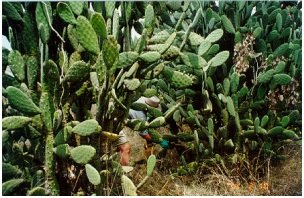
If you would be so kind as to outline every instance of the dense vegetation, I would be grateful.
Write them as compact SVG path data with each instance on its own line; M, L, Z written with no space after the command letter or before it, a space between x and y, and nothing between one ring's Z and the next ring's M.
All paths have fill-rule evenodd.
M127 126L136 131L148 129L155 143L167 138L173 147L175 142L183 142L194 158L180 157L184 165L175 170L178 175L190 174L198 167L217 163L229 173L229 164L235 165L256 159L283 159L280 151L284 145L296 142L301 144L301 125L302 39L301 2L284 2L272 1L262 2L232 1L206 2L117 2L3 2L2 29L12 45L12 52L2 48L2 174L2 195L108 195L108 180L112 173L121 177L122 187L126 195L136 195L136 189L141 187L151 174L155 165L155 156L151 155L147 162L147 177L136 187L125 174L129 167L122 167L110 156L114 153L109 146L122 128ZM142 95L149 97L155 95L160 97L163 112L145 105L133 103ZM126 120L130 108L137 110L147 110L152 119L147 122L140 120ZM172 134L161 134L157 128L169 124ZM190 125L191 131L181 131L182 124ZM141 36L134 38L132 28Z

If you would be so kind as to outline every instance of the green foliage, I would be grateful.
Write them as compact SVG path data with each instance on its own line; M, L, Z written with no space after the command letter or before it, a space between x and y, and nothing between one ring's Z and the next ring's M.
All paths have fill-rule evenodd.
M71 9L76 15L80 15L82 12L84 7L84 3L83 2L71 1L72 2L68 2L70 7L71 7Z
M30 118L23 116L9 116L11 117L6 117L2 119L2 128L8 130L12 130L24 127L25 126L31 121L31 118Z
M274 69L271 69L266 72L259 75L257 80L258 80L259 83L261 83L265 84L269 82L272 78L275 72Z
M92 120L86 120L75 126L72 130L73 133L83 136L88 136L97 133L101 132L101 128L98 123L95 119L90 119Z
M213 31L206 37L205 41L206 40L212 43L213 43L217 41L221 38L222 38L223 34L223 30L221 29L217 29Z
M2 194L5 196L10 195L15 189L16 188L24 182L24 179L13 179L8 181L7 181L3 183L2 184Z
M53 149L54 152L58 157L66 159L64 158L67 158L70 154L70 149L68 144L61 144L56 147L54 148Z
M155 51L156 52L148 52L144 53L139 56L140 59L147 63L152 63L160 59L160 55L161 57L160 53Z
M89 21L86 17L80 15L80 16L77 17L76 34L80 44L87 50L92 53L97 54L99 53L100 49L99 50L98 40L97 36L92 26Z
M72 24L76 24L77 22L72 11L68 5L68 4L60 2L57 5L56 11L57 10L59 16L66 22Z
M229 56L229 51L223 51L219 53L208 62L208 66L210 61L210 66L215 67L222 65L228 58Z
M92 26L97 34L99 36L103 39L106 39L107 37L107 30L106 23L102 15L102 14L95 12L94 12L91 17L90 22Z
M235 29L229 18L225 15L222 15L221 18L222 23L226 31L232 34L235 34Z
M88 164L85 165L86 174L91 184L92 183L93 185L97 185L100 184L101 180L100 176L98 172L92 165Z
M193 82L191 77L188 75L184 73L182 73L178 71L173 71L173 74L171 79L172 85L178 88L184 88L192 85Z
M41 187L36 187L32 189L27 192L27 196L44 196L48 195L48 193L46 189Z
M89 75L90 69L88 64L87 64L83 61L76 61L68 70L65 76L64 80L68 82L74 82L83 81L87 79Z
M90 161L91 161L94 156L96 152L96 149L91 146L87 145L83 145L76 147L72 149L71 150L71 158L77 163L82 164L86 164Z
M125 195L130 196L137 196L136 190L137 190L136 186L134 184L127 176L123 175L121 176L122 186L122 187L124 191Z
M147 161L147 176L151 176L153 172L154 168L156 164L156 156L154 155L150 155Z
M25 79L25 63L23 58L19 51L11 51L9 54L8 58L8 62L11 70L15 77L20 81L24 81Z
M11 106L16 109L23 113L30 115L33 115L41 113L40 109L38 108L28 95L27 95L19 89L11 86L10 86L6 88L7 93L7 97Z
M7 181L7 180L18 177L22 174L22 171L15 166L14 166L9 163L2 163L2 169L3 175L2 173L3 181Z
M8 2L4 2L6 3L3 3L3 14L15 21L23 21L22 17L21 16L14 6L13 7L12 3Z
M118 48L117 45L117 41L111 36L109 36L108 39L104 40L102 50L103 54L103 59L106 66L108 70L113 70L116 68L119 56Z

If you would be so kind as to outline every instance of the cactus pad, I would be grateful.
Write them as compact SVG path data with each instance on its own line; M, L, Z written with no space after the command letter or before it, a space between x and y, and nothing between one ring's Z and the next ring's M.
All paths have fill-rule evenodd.
M10 52L8 58L8 62L10 66L10 68L15 77L20 81L24 81L25 79L25 63L23 58L19 51L15 50Z
M198 55L202 56L203 55L208 51L211 46L211 42L208 40L203 40L198 49Z
M173 71L173 74L171 79L172 85L173 85L177 88L184 88L192 85L193 81L190 75L183 73L182 73L178 71Z
M56 9L59 16L66 22L72 24L76 24L77 22L72 11L68 5L68 4L61 2L60 1L57 5L57 9Z
M143 103L132 103L130 107L132 109L138 111L143 111L147 110L147 105Z
M124 191L125 195L130 196L137 196L136 190L137 190L136 186L134 184L131 179L130 180L127 176L123 175L121 177L122 187Z
M276 66L274 74L276 74L283 73L285 69L285 65L286 65L284 61L282 61L278 64L276 65L278 66Z
M12 130L16 129L21 128L27 125L32 119L24 116L8 116L10 117L6 117L2 119L2 127L3 129Z
M163 30L159 32L153 36L149 39L149 44L160 44L165 43L167 39L168 39L170 35L168 31L167 30Z
M207 65L207 63L204 58L201 57L196 54L188 52L184 52L186 53L181 54L182 61L188 66L196 69L200 69Z
M103 39L106 39L107 37L107 30L106 23L101 13L95 12L94 12L91 17L90 21L92 26L97 34L99 36Z
M2 176L4 181L5 181L12 178L20 176L22 173L22 171L15 166L14 166L9 163L2 163L2 174L3 174Z
M162 49L159 51L161 55L162 54L165 53L170 47L174 41L176 37L177 33L176 35L176 32L173 32L166 41Z
M99 185L101 181L101 179L100 175L96 169L91 165L90 164L86 164L85 167L87 177L90 183L92 183L94 185Z
M138 59L139 55L137 52L133 52L129 51L131 52L123 52L119 54L118 68L123 68L131 65Z
M148 106L148 112L151 116L155 118L158 117L162 116L163 115L161 111L157 108L152 107Z
M7 92L7 95L10 105L14 108L25 114L32 115L38 114L42 112L40 110L27 95L19 89L11 86L10 86L6 88Z
M158 117L151 121L148 127L152 128L156 128L162 126L164 123L165 125L165 118L161 116L162 117Z
M236 116L235 109L233 102L230 96L228 96L227 99L227 109L230 115L234 117Z
M185 142L189 142L194 140L194 135L192 134L180 132L181 133L179 133L176 135L178 139Z
M76 1L70 1L69 3L68 1L70 8L71 6L71 10L77 15L80 15L82 13L84 6L84 2L78 1L80 2Z
M148 90L147 88L143 94L143 96L147 97L148 98L152 97L153 96L157 95L157 90L152 88L148 88Z
M277 127L274 127L268 131L268 135L272 137L276 136L281 135L282 131L283 133L284 128L280 126L275 126Z
M101 128L98 123L95 119L89 119L91 120L86 120L75 126L72 130L72 132L82 136L88 136L97 133L101 132Z
M152 63L160 59L161 55L159 52L155 51L150 51L152 52L146 52L140 55L139 58L145 62L148 63Z
M299 137L294 131L290 130L284 130L282 134L282 137L285 139L294 139L298 140L299 138Z
M39 31L41 24L43 27L45 36L44 37L44 43L46 43L50 37L50 33L51 29L49 25L49 20L52 24L52 12L51 3L49 2L38 2L36 8L36 18L37 28Z
M77 39L78 39L80 44L88 51L92 53L97 55L99 52L100 51L98 43L98 39L94 29L88 20L88 19L83 16L78 16L77 20L76 31Z
M264 115L262 118L261 123L261 127L265 127L268 123L269 119L269 116L268 115Z
M219 53L208 62L208 66L209 65L213 67L216 67L222 65L224 63L225 63L229 56L229 51L223 51Z
M274 57L278 57L283 56L287 53L289 49L289 44L287 43L285 43L276 48L274 52L273 53Z
M103 58L105 64L109 71L111 68L113 71L116 67L118 62L119 54L117 44L117 42L113 36L109 36L107 40L104 40L102 48L102 52Z
M239 81L240 79L239 75L235 72L231 75L230 81L231 85L230 83L230 88L232 93L236 93L238 89L239 85Z
M210 118L208 120L208 131L209 135L213 135L214 133L214 125L213 120L214 119Z
M224 146L227 148L234 148L234 144L232 140L230 139L228 140L224 143Z
M226 31L232 34L235 34L235 30L233 25L229 19L226 15L222 15L221 17L221 21Z
M128 90L133 91L137 89L140 85L140 83L139 79L135 78L130 80L128 79L124 80L124 83L126 87Z
M69 68L65 76L64 80L70 82L75 82L82 81L86 80L89 76L90 72L90 68L89 65L82 61L77 61Z
M47 196L48 194L48 193L47 189L46 189L42 187L34 187L34 188L30 190L27 192L27 196Z
M27 74L27 80L29 89L34 89L36 86L39 70L39 63L37 58L35 57L37 56L29 56L26 62Z
M262 28L261 27L257 27L253 32L253 37L256 38L260 37L260 36L262 32Z
M224 95L227 96L228 96L228 95L230 91L230 80L227 78L225 78L223 82Z
M79 43L76 32L76 29L74 25L69 24L67 28L67 35L70 42L74 49L75 50L77 50L79 47Z
M21 16L18 12L14 6L11 2L5 2L2 4L3 8L3 15L8 16L6 17L13 19L11 20L19 21L23 21L23 20Z
M146 8L145 12L145 16L144 27L146 28L150 28L154 26L154 16L155 18L154 13L153 6L149 4Z
M213 31L204 39L210 42L211 43L213 43L217 41L222 37L224 32L223 31L222 29L217 29Z
M106 17L108 18L112 18L115 7L115 2L113 1L106 1L105 4Z
M14 179L7 181L3 183L2 184L2 195L7 196L5 195L10 195L15 189L16 188L26 180L23 179Z
M273 75L273 80L272 80L275 84L280 85L286 85L290 83L292 79L288 74L284 74L285 73L281 74L277 74Z
M259 75L257 79L258 82L261 83L265 84L269 82L272 78L275 72L275 70L273 69L271 69L267 71L266 72Z
M54 139L54 145L56 146L58 145L68 143L66 142L70 139L72 131L72 127L70 126L65 126L64 129L60 130L56 135Z
M284 128L288 126L290 120L289 116L283 116L281 119L279 124Z
M27 54L36 54L38 49L38 40L39 40L36 23L35 19L33 15L29 13L24 13L24 24L23 22L24 27L22 31L22 38L24 42L24 47Z
M70 154L70 149L68 144L61 144L57 146L58 147L53 148L53 152L59 157L64 159L68 157Z
M96 152L95 148L91 147L93 146L86 145L82 145L77 147L76 147L71 150L71 156L73 160L77 163L82 164L86 164L93 159L94 156Z
M147 161L147 176L152 176L153 171L156 163L156 156L154 155L150 155Z
M289 115L288 115L290 119L290 124L294 123L299 119L300 115L299 110L293 110L292 113L291 111Z

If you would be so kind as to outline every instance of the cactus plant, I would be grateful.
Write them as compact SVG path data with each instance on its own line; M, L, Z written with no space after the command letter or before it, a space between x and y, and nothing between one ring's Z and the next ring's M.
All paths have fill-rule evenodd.
M88 136L97 133L101 132L101 128L96 120L92 119L93 120L87 120L75 126L72 130L72 132L82 136Z
M100 176L98 172L92 165L88 164L86 164L85 167L87 176L89 180L92 184L96 185L100 184L101 180Z
M87 145L83 145L76 147L72 149L71 150L71 156L74 161L81 164L87 164L94 156L96 152L96 149L91 146Z

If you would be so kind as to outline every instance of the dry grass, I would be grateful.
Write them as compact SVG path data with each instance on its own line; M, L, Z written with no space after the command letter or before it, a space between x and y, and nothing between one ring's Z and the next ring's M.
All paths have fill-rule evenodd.
M218 167L208 167L208 169L201 167L203 170L198 170L196 174L191 176L172 176L172 174L180 164L179 156L174 149L168 150L166 157L160 158L158 161L152 177L137 191L139 196L255 196L268 195L283 196L302 195L302 163L301 146L292 146L284 148L285 156L289 156L286 160L271 166L269 166L263 177L259 176L255 180L249 181L244 181L244 178L240 175L235 174L229 175L229 177L221 172ZM131 160L136 161L145 159L144 155L142 154L144 142L138 135L130 130L127 132L127 136L131 139L132 149ZM128 175L136 185L146 176L146 167L145 160L143 164L135 164L134 170Z
M287 195L291 196L295 195L298 196L302 195L302 148L298 146L292 146L284 149L284 151L285 155L289 157L288 158L280 163L275 167L272 168L270 172L271 194L272 195L288 196Z

